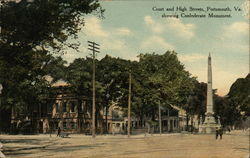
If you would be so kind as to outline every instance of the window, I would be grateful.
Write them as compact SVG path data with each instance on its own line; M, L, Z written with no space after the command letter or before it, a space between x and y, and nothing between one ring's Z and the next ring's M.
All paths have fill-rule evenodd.
M63 102L63 112L67 112L67 102Z
M67 122L63 122L63 128L66 129L67 129Z
M71 127L72 129L76 129L77 127L77 126L76 122L71 122Z
M60 105L59 103L56 103L56 112L59 113Z
M76 108L75 102L73 100L71 103L71 112L75 112L76 111L75 107Z
M52 113L53 105L49 104L46 106L48 106L47 109L47 113Z
M49 127L51 130L55 128L54 126L54 122L50 121L49 123Z
M86 107L86 101L82 101L79 109L80 111L78 112L83 112L84 110L85 105Z
M53 122L55 129L58 129L59 125L58 121L55 121Z
M116 123L116 127L120 127L120 123Z

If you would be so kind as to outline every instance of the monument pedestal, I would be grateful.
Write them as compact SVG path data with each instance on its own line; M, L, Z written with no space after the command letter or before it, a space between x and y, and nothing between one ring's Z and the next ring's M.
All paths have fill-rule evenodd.
M216 123L214 116L211 114L206 114L205 120L199 127L199 133L208 134L212 134L216 132L216 129L221 127L221 125Z

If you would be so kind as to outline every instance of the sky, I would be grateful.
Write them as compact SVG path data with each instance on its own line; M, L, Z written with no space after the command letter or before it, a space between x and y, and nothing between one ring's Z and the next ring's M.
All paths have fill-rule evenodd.
M91 52L87 50L87 41L93 41L99 44L101 52L96 57L100 59L107 54L114 57L118 57L131 60L138 60L137 56L141 53L150 53L154 52L158 54L163 54L168 50L177 52L179 60L184 64L186 70L190 72L192 76L196 76L199 82L207 82L207 60L209 52L212 58L213 84L213 88L218 90L217 94L223 96L227 94L232 83L238 78L244 78L249 72L249 17L249 12L245 10L249 7L249 1L244 0L214 1L170 1L150 0L146 1L114 0L104 0L99 3L105 10L103 19L95 15L89 15L85 16L85 25L79 33L80 51L70 50L62 57L70 63L76 58L90 56ZM231 14L231 18L162 18L162 13L171 14L180 14L182 11L153 11L154 7L158 8L185 7L202 8L206 9L207 7L216 8L230 8L232 12L223 12L213 11L214 14ZM233 7L239 7L242 11L235 11ZM200 14L205 12L191 12ZM190 12L183 12L186 14L192 13Z

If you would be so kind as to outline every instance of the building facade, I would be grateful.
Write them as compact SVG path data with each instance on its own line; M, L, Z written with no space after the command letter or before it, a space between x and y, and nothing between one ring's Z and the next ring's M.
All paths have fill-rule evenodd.
M13 129L27 133L56 133L59 127L63 132L72 133L78 133L91 134L92 120L92 101L83 96L75 96L71 94L63 93L58 93L56 97L50 98L45 98L44 103L36 106L32 109L30 109L30 115L20 117L22 116L13 110L12 115L12 123ZM112 134L127 134L127 129L128 121L127 116L125 116L122 108L118 106L114 103L107 109L103 108L97 110L96 117L96 130L97 134L109 133ZM179 132L185 130L187 122L186 119L186 111L176 106L171 105L169 108L162 111L162 132ZM158 118L156 115L156 124L152 125L149 118L142 120L132 116L131 119L131 129L132 134L140 133L145 132L159 132Z

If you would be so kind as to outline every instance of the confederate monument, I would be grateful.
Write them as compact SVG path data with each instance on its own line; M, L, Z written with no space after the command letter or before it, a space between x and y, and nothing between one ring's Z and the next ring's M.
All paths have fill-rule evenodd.
M200 123L199 129L199 133L205 133L209 134L211 133L215 133L216 128L219 128L220 126L220 124L217 124L213 115L214 114L213 109L213 99L212 82L212 72L211 61L211 57L209 53L208 62L208 74L207 91L207 103L205 117L205 121Z

